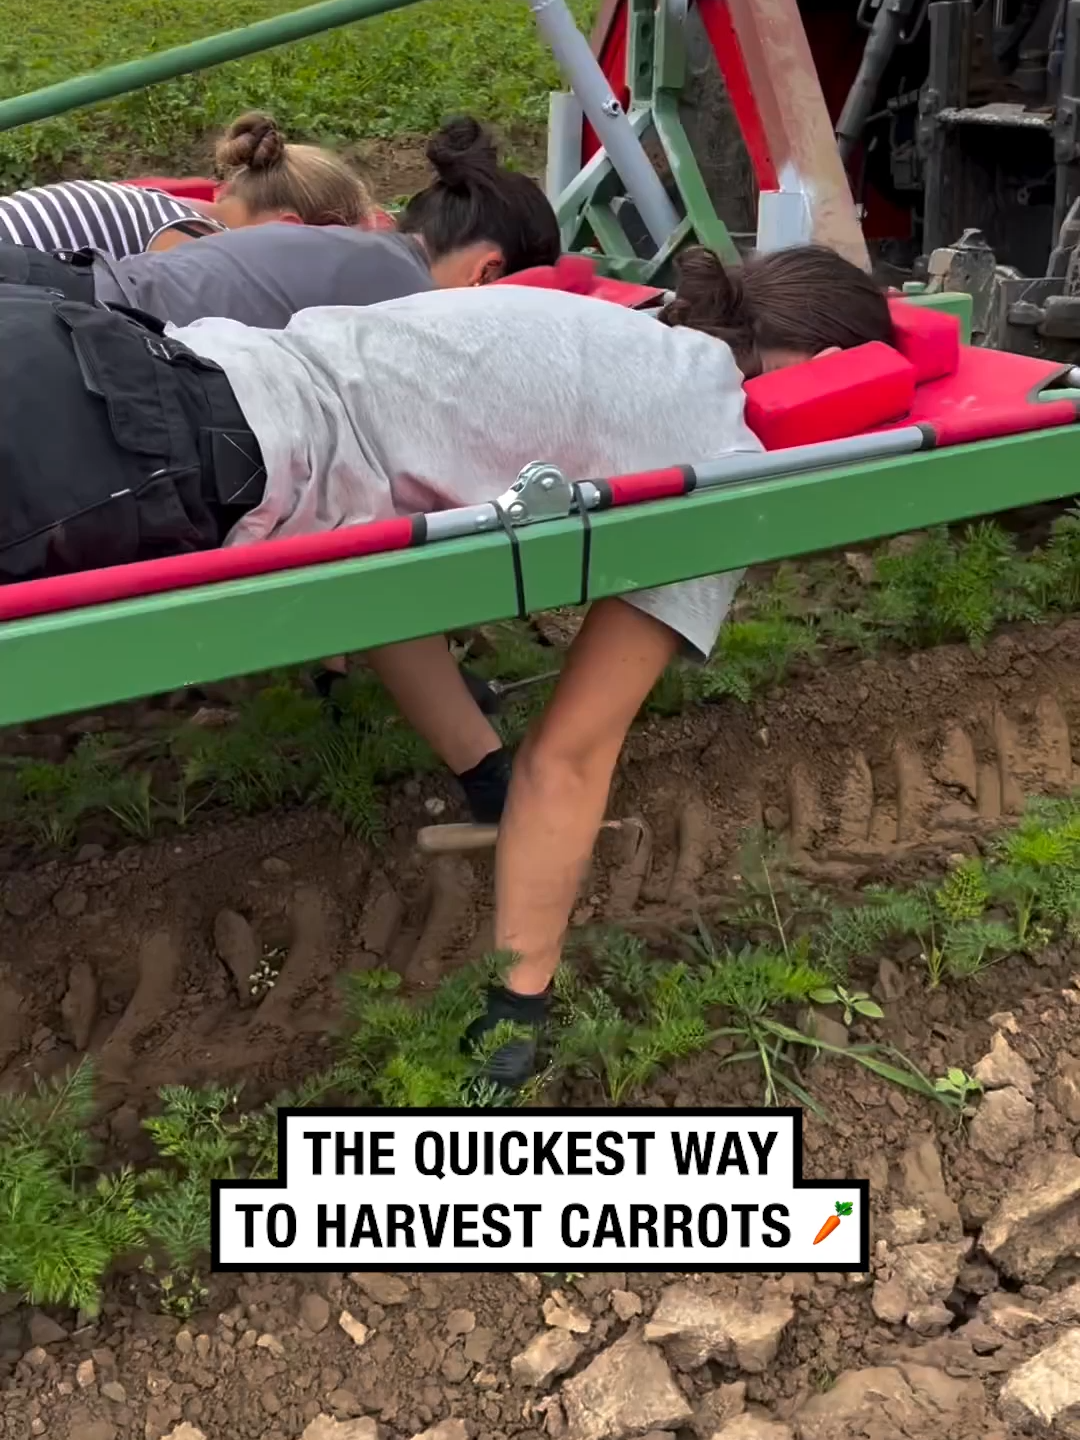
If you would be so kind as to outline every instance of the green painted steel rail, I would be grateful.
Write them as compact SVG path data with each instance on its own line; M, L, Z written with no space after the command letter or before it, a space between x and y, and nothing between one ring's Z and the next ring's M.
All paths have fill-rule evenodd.
M517 611L511 550L504 535L485 535L389 555L363 558L0 624L0 726L80 711L201 682L209 682L510 617ZM807 475L800 475L606 512L592 521L591 592L594 598L818 551L1074 495L1080 462L1080 425ZM576 519L530 525L517 531L528 604L535 611L576 604L581 582L581 526Z
M0 101L0 130L5 130L99 103L182 75L208 68L414 4L418 0L324 0L320 3L245 26ZM78 10L72 11L72 24L79 24Z

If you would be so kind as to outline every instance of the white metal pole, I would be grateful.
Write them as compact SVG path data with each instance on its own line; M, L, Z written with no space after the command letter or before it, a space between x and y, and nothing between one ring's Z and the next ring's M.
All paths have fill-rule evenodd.
M680 223L677 212L607 80L584 35L579 30L565 0L527 0L537 23L613 165L658 250L665 245Z

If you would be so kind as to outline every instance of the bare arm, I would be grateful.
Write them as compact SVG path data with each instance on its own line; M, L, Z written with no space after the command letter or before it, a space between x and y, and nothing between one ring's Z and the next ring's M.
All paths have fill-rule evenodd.
M511 991L536 995L546 989L558 965L569 917L603 818L614 770L629 727L654 684L675 654L679 643L675 632L652 617L614 598L594 604L572 645L550 705L517 756L496 855L496 944L500 950L514 952L520 959L505 980Z

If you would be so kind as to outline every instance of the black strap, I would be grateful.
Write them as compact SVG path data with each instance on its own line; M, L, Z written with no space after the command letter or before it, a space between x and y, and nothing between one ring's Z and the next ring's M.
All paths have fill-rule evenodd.
M497 502L492 502L501 526L508 538L510 543L517 603L517 618L524 621L529 620L529 612L526 605L524 578L519 543L515 529L506 513Z
M591 522L581 484L576 482L571 485L571 492L576 502L582 525L582 557L580 606L588 605L590 598L591 537Z

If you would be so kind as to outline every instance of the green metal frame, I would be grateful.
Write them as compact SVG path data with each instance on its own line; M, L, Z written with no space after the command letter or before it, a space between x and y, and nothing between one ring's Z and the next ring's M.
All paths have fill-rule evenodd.
M0 131L97 104L176 77L260 52L414 4L418 0L324 0L320 3L102 70L0 101ZM79 24L77 13L71 23Z
M387 554L0 624L0 726L86 709L200 682L209 682L510 617L517 611L513 567L506 537L489 535ZM595 598L848 545L924 527L1071 496L1080 462L1080 427L1068 427L786 479L750 483L680 499L618 509L593 517L590 593ZM576 519L527 526L517 532L528 606L535 611L575 604L580 595L581 529Z
M628 118L640 137L654 139L664 156L685 215L681 224L663 247L649 258L639 258L620 220L614 203L623 197L621 183L602 151L576 178L555 204L567 247L594 256L607 274L641 283L666 283L675 254L688 243L701 243L715 250L730 264L738 264L740 257L730 233L713 206L678 110L687 75L684 29L664 5L657 9L654 0L630 0L626 73L631 99Z

